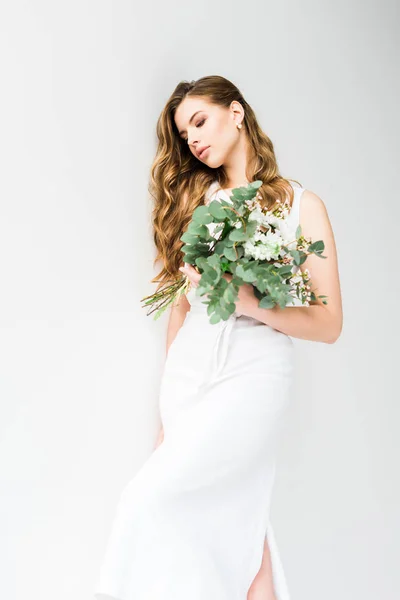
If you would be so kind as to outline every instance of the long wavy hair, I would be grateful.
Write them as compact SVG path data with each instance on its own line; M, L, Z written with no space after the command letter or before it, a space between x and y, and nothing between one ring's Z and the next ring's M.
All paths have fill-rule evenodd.
M206 76L194 81L181 81L170 96L157 121L156 130L158 145L155 158L151 167L149 191L153 201L152 219L153 237L157 252L154 264L161 260L162 266L161 272L150 282L160 282L157 291L166 284L171 283L182 277L179 267L183 265L183 256L181 249L184 244L180 239L190 222L194 211L198 206L204 204L207 192L213 182L217 181L220 189L224 189L228 183L228 178L223 167L211 168L196 159L185 142L179 135L174 119L175 110L187 96L200 96L212 103L229 108L232 101L238 101L244 109L243 129L247 134L249 142L249 154L246 171L247 181L262 180L263 184L258 190L261 196L260 203L269 209L275 206L278 199L282 202L288 199L291 207L294 195L290 180L300 184L297 180L286 179L280 175L272 141L262 130L251 107L234 84L222 76Z

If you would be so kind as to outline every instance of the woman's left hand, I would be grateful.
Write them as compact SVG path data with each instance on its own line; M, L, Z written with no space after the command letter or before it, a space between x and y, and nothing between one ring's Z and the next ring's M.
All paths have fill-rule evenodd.
M239 288L235 311L238 316L244 315L246 316L250 316L251 309L254 305L254 300L257 298L254 294L254 287L248 283L243 283ZM185 262L185 267L181 267L179 270L188 277L194 287L198 287L201 276L193 266ZM225 273L222 275L228 282L232 280L233 275L229 273Z

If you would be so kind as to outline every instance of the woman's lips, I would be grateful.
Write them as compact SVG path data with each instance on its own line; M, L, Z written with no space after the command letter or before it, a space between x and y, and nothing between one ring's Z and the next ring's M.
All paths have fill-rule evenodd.
M199 156L199 158L204 158L208 152L210 148L211 147L208 147L202 151Z

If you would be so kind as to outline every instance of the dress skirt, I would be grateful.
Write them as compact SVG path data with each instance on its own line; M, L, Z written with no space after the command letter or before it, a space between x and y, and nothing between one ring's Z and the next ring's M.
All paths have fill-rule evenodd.
M290 600L287 585L269 514L275 471L276 451L290 398L294 364L294 344L290 337L255 319L234 313L228 320L211 325L204 304L191 289L191 308L170 347L164 367L159 396L160 415L164 428L164 439L122 491L95 591L97 600L246 600L249 588L261 565L265 538L270 548L274 588L278 600Z

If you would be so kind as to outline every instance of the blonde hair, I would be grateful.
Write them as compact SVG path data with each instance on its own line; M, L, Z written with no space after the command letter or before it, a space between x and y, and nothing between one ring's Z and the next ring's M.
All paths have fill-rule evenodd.
M159 274L150 282L160 282L157 290L166 284L178 280L182 275L178 268L183 264L181 248L185 244L180 239L192 218L193 211L200 205L204 203L207 192L213 182L217 181L222 190L227 186L228 179L223 166L213 169L202 163L192 154L187 144L179 135L174 119L175 110L187 96L201 96L211 103L229 108L232 101L238 101L244 108L243 130L247 133L251 155L247 164L246 175L248 181L262 180L263 184L258 190L261 195L260 203L267 208L272 208L278 198L282 203L289 198L290 206L293 201L293 189L289 181L299 181L286 179L280 175L272 141L262 130L251 107L234 84L222 76L207 76L191 82L183 81L178 84L168 100L158 119L156 129L158 144L155 158L151 167L149 191L153 199L152 221L153 237L157 252L154 262L161 261L163 266Z

